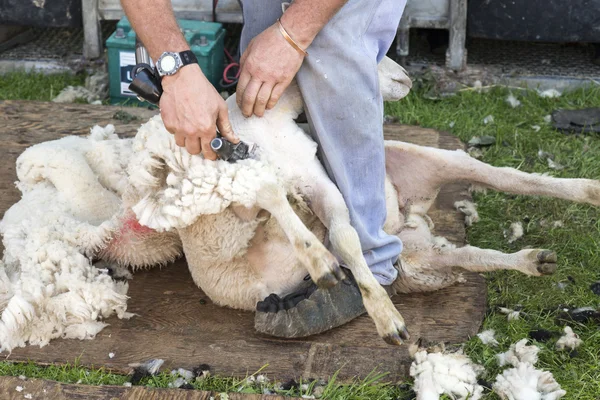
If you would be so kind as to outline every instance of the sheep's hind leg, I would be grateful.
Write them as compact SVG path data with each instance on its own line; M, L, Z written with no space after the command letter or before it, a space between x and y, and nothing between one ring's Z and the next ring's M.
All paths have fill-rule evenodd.
M554 251L539 249L526 249L515 253L509 254L503 253L499 251L469 246L458 248L442 250L431 256L430 265L440 268L449 267L458 267L469 271L478 272L489 272L497 270L516 270L530 276L540 276L553 274L556 270L557 255Z
M352 273L360 292L365 309L375 323L379 335L388 343L398 345L410 338L403 318L394 305L386 291L377 281L368 266L363 255L358 234L350 223L349 211L341 193L328 177L320 166L306 175L305 180L311 184L304 186L304 194L309 198L313 210L329 230L329 238L333 249Z
M298 259L307 269L312 279L320 287L326 288L334 286L337 282L346 278L336 259L304 224L294 212L287 200L285 190L276 184L266 184L257 192L257 205L271 213L277 221L294 247Z
M462 151L452 151L408 144L400 142L388 141L386 145L386 158L387 170L395 186L403 193L409 193L418 198L425 196L421 193L431 192L447 183L466 181L488 188L503 192L522 195L538 195L552 197L600 206L600 181L589 179L573 179L559 178L523 172L512 168L501 168L492 166L477 160ZM416 173L407 174L403 171L411 171Z
M329 237L333 248L340 256L355 278L361 293L364 306L368 313L375 323L379 335L389 344L399 345L410 338L403 318L392 302L387 292L377 281L371 272L363 256L358 235L351 225L347 209L332 214L329 226ZM332 199L329 195L326 199Z

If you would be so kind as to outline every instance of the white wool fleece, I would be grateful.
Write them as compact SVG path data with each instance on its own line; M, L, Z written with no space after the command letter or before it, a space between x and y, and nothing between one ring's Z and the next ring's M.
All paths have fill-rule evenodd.
M222 160L212 161L191 155L184 149L177 146L173 136L166 130L160 116L155 116L140 128L133 144L134 156L129 166L130 183L136 189L139 200L132 208L141 224L160 231L186 227L194 223L200 215L219 213L233 203L249 207L257 205L257 192L264 186L272 183L284 188L289 193L295 193L293 185L299 185L299 167L310 164L315 159L317 146L293 120L302 109L301 95L296 86L292 85L281 98L276 107L268 119L255 117L243 118L240 112L230 112L230 118L234 131L245 142L258 144L258 150L254 159L242 160L232 164ZM290 154L294 154L294 159L289 159Z
M177 146L173 137L165 128L160 117L156 116L141 127L135 139L133 147L136 153L129 166L130 181L137 191L141 200L132 208L141 224L160 231L186 227L194 223L200 215L220 213L233 202L249 207L256 205L256 193L263 183L281 183L274 169L258 160L248 159L232 163L206 160L199 156L192 156L184 149Z
M7 351L30 344L45 345L52 339L60 337L86 339L94 337L106 324L97 320L116 313L121 318L131 316L126 311L127 283L116 283L106 274L93 267L88 257L104 245L116 227L115 215L120 211L120 193L126 189L127 183L124 167L131 154L130 141L117 139L112 125L104 129L95 127L90 138L69 137L33 146L25 151L17 160L18 187L22 193L22 199L6 212L0 224L5 250L0 267L0 351Z
M410 374L414 379L414 390L417 395L417 400L438 400L442 394L446 394L455 399L468 399L477 400L481 398L483 393L483 389L477 382L477 375L482 372L483 368L471 361L468 357L461 353L452 353L448 354L440 353L429 353L424 350L420 350L414 356L414 360L410 368Z

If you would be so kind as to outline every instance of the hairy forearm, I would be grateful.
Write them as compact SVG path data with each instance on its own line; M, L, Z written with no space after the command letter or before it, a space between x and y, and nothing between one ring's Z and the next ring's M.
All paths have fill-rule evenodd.
M156 61L161 54L166 51L178 52L189 50L189 46L181 33L175 18L170 0L121 0L122 6L136 33L140 38L149 52L152 59Z
M320 31L329 21L344 5L349 0L295 0L286 11L281 18L282 24L290 35L301 47L306 48L309 46Z

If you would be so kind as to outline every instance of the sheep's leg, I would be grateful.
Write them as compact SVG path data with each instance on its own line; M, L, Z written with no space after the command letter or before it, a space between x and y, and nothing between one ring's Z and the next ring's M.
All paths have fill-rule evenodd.
M386 159L387 171L394 185L399 191L401 200L411 199L418 203L418 199L430 198L443 184L462 181L467 181L481 186L508 193L526 195L539 195L553 197L600 206L600 181L588 179L564 179L527 173L511 168L501 168L490 166L471 157L463 151L452 151L413 145L399 142L387 141L386 146Z
M306 184L302 186L303 194L307 196L310 201L312 209L329 230L329 237L333 250L338 254L355 278L362 296L364 306L376 325L378 333L388 343L398 345L409 338L405 323L401 315L393 304L385 290L377 281L370 270L362 253L360 241L357 233L350 223L349 211L340 192L327 176L323 168L312 170L304 179Z
M478 272L489 272L497 270L517 270L527 275L534 276L550 275L555 272L556 268L557 257L555 252L549 250L535 249L526 249L515 253L509 254L503 253L499 251L480 248L469 246L458 248L440 250L433 255L429 261L429 265L433 268L438 268L459 267L469 271Z
M298 259L307 269L314 282L320 287L326 288L334 285L345 277L336 259L304 224L295 213L287 200L285 191L278 184L266 184L257 192L257 205L266 210L276 219L287 237L293 245Z

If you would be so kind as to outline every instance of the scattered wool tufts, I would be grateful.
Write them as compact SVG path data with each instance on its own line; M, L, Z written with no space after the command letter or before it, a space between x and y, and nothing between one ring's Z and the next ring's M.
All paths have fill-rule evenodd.
M269 382L269 378L266 376L261 374L257 376L256 377L256 383L261 384L265 384Z
M554 155L551 153L546 152L542 150L538 150L538 157L541 159L546 160L549 168L556 170L560 170L564 169L564 166L555 161L554 160Z
M500 366L511 365L516 366L520 363L527 363L534 365L538 360L538 354L540 350L537 346L531 345L527 346L528 339L523 339L518 342L510 346L509 350L504 353L500 353L496 355L497 360Z
M313 391L313 395L317 398L321 398L325 390L326 389L322 386L316 386Z
M520 318L521 311L511 309L503 307L499 307L499 311L503 314L507 315L507 320L510 321L521 319Z
M580 346L583 342L579 337L569 326L565 326L564 331L564 335L557 341L556 346L557 350L566 350L564 349L574 350Z
M555 400L563 397L566 393L555 380L550 372L538 370L530 363L519 363L513 368L505 370L502 374L497 376L492 388L501 399L512 400Z
M477 375L483 371L482 367L474 363L466 356L460 352L448 354L438 353L429 353L423 349L414 354L414 360L410 368L410 374L414 379L414 384L413 388L417 395L417 400L437 400L443 394L447 394L453 398L458 399L465 399L476 400L480 399L483 393L483 388L477 382Z
M552 118L551 115L546 115L545 117L544 115L543 121L548 124L552 122Z
M206 378L210 376L210 372L211 368L208 364L200 364L199 366L195 367L192 371L197 380L205 379Z
M163 359L152 359L142 363L137 363L128 365L134 368L130 382L134 385L139 384L141 380L147 377L152 376L157 374L164 361Z
M24 395L24 398L27 399L31 399L33 398L32 394L28 393Z
M84 87L80 86L66 86L51 102L60 103L73 103L80 99L84 99L87 103L91 103L98 100L97 96L89 90Z
M531 127L534 132L539 132L541 129L542 128L538 125L532 125Z
M477 335L483 344L494 346L500 345L499 344L495 337L495 331L493 330L487 330L477 334Z
M465 225L470 226L479 221L479 216L476 208L476 204L470 201L466 200L461 200L463 201L458 201L454 203L454 207L465 215Z
M108 74L103 72L99 72L87 77L85 82L85 86L68 86L61 91L52 101L56 103L74 103L79 99L83 99L90 104L102 105L101 99L105 98L108 93L109 81Z
M486 116L483 120L483 123L487 125L488 124L490 124L494 122L494 117L491 115Z
M513 108L519 107L521 104L521 103L511 92L506 99L506 102Z
M175 381L168 383L168 387L173 388L179 388L185 384L188 383L182 377L178 377L180 378L175 379Z
M547 160L548 167L555 170L560 170L564 169L564 166L560 164L549 158Z
M115 354L115 353L112 352L108 354L108 356L110 359L114 358Z
M21 386L16 386L15 390L18 392L21 392L25 389Z
M179 369L175 370L176 374L177 374L183 378L187 381L189 381L195 378L196 376L194 373L194 372L187 370L183 368L177 368Z
M483 158L484 153L482 149L478 147L469 147L467 150L468 155L476 159L480 159Z
M519 238L523 237L524 233L523 227L521 222L514 222L510 225L509 229L504 231L504 237L507 239L508 243L512 243L519 239Z
M539 91L538 89L538 93L539 97L546 98L556 98L561 96L561 92L555 89L547 89L549 90Z

